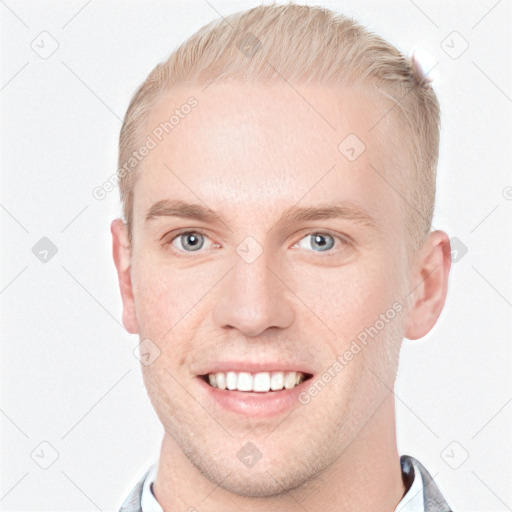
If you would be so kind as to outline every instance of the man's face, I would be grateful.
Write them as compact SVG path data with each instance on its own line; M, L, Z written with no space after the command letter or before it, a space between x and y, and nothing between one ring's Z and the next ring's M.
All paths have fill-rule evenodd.
M297 92L289 86L222 84L202 89L174 90L162 98L153 110L146 125L147 135L193 95L199 103L145 159L134 193L132 264L131 274L137 325L141 340L148 338L162 351L152 364L142 366L145 386L170 442L180 447L190 462L212 482L240 494L265 496L295 487L335 462L370 424L393 385L403 333L408 277L404 232L400 215L401 198L392 187L398 185L389 162L393 156L385 119L370 131L386 109L361 91L306 87ZM309 379L293 389L266 392L225 390L211 387L203 376L220 371L263 373L281 370L303 372ZM221 220L199 219L157 214L146 220L150 207L164 200L189 202L215 211ZM320 215L309 219L280 216L292 209L321 208L338 205L344 214L338 217ZM331 377L316 393L307 391L329 368ZM361 155L352 138L339 149L339 144L353 133L367 146ZM257 377L264 387L268 377ZM343 356L351 350L353 358Z

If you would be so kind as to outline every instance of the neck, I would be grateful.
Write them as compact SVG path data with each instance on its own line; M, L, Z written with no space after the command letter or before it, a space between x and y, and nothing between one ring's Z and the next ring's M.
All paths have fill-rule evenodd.
M389 393L371 418L353 441L333 464L300 486L281 495L262 498L239 496L210 482L192 465L169 434L164 434L156 479L153 486L155 496L164 511L183 510L206 512L222 511L227 512L243 510L258 512L268 510L283 512L296 511L298 506L306 510L322 510L326 512L347 512L355 510L362 512L394 512L406 490L403 484L399 456L396 445L395 412L393 394Z

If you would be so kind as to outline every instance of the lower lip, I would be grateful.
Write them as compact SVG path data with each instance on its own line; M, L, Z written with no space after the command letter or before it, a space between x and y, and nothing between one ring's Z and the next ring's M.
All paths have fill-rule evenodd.
M220 389L209 385L200 377L197 378L201 391L205 393L208 399L212 400L215 404L225 410L246 416L258 418L267 418L281 414L301 405L298 398L300 393L310 385L311 377L292 389L284 389L279 391L259 392L252 392L232 391Z

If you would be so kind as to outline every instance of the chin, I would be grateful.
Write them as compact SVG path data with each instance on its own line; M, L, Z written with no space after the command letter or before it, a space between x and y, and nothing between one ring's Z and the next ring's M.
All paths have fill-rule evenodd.
M288 473L285 468L278 469L274 467L270 469L260 468L257 472L255 468L241 470L238 468L231 469L229 475L223 479L217 475L205 475L210 480L231 493L248 498L269 498L281 495L302 485L309 480L310 476L305 474L304 467L296 468L290 468Z
M195 446L192 450L186 450L186 456L194 467L208 480L219 487L238 496L250 498L270 498L285 494L304 485L328 466L330 461L325 458L325 454L317 453L314 457L301 461L295 452L293 457L275 454L271 459L264 456L251 467L247 467L235 457L231 457L226 452L222 453L204 452L204 445L202 450L197 450ZM186 448L190 448L190 444Z

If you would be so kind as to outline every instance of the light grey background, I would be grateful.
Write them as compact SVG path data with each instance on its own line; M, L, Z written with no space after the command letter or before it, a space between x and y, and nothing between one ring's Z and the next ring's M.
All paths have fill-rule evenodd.
M1 105L2 109L1 276L1 460L0 505L3 510L116 510L145 468L157 459L162 429L144 391L137 360L132 353L139 339L126 333L121 324L121 303L111 256L110 221L120 213L117 188L98 201L91 192L115 174L119 128L132 94L151 69L196 29L215 18L256 5L257 1L27 1L1 0L2 38ZM435 328L422 341L404 341L396 390L399 451L417 457L427 466L455 511L512 511L512 448L511 323L512 316L511 235L512 205L511 144L512 88L511 1L388 1L300 2L327 6L354 17L407 53L419 44L428 49L439 62L435 86L444 113L436 214L432 225L459 239L469 251L452 266L447 304ZM31 250L42 237L48 237L59 251L42 263ZM51 464L54 449L59 457L47 470L39 466Z

